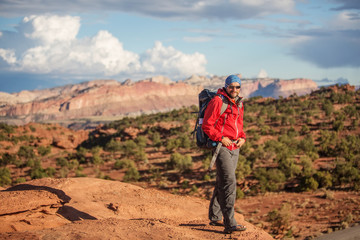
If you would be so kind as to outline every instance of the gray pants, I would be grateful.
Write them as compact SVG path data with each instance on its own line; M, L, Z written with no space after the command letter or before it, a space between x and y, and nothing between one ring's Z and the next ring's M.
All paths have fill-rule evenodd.
M236 177L235 172L237 165L239 154L239 149L231 151L225 147L221 147L218 155L216 160L216 164L217 174L215 187L212 198L210 202L209 211L209 217L210 221L219 221L223 219L224 224L226 228L235 227L237 223L234 217L234 208L236 197Z

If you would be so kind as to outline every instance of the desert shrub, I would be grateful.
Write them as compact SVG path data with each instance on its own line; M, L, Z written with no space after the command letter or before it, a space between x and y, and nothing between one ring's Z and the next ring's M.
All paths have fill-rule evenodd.
M300 185L299 184L300 191L310 191L318 189L319 183L313 178L315 177L309 176L305 176L301 178Z
M125 141L122 145L122 151L126 157L131 157L135 156L139 149L140 149L135 142L136 141L130 140Z
M331 116L331 115L334 111L334 109L333 104L329 101L328 101L324 103L323 108L324 111L326 116Z
M56 173L56 169L52 167L47 167L49 168L45 168L47 169L45 170L47 175L49 176L47 177L54 177L55 173Z
M91 159L91 162L95 165L100 165L104 163L104 161L100 155L101 154L97 153L93 155Z
M0 168L0 186L4 186L9 185L12 183L10 170L8 168L4 167L5 168Z
M271 191L277 191L282 188L283 183L285 182L286 178L283 172L282 172L278 169L273 168L268 170L265 168L257 168L254 174L255 178L259 180L260 189L262 192Z
M242 146L240 149L239 155L241 155L245 157L248 157L250 155L251 151L251 143L248 141L246 141Z
M16 179L15 183L18 184L26 182L26 179L22 177L20 177Z
M161 137L159 132L153 132L153 133L149 135L151 136L149 136L152 142L153 142L153 146L156 147L160 147L162 144Z
M81 172L83 171L77 170L75 172L75 177L86 177L87 175L83 173Z
M45 156L51 153L51 146L46 146L48 147L43 146L39 146L37 149L38 153L42 156Z
M56 158L56 165L62 167L68 167L69 165L69 163L67 159L63 157L58 157L60 158Z
M62 167L61 169L60 167L59 174L61 178L66 178L67 177L69 173L69 169L66 167Z
M180 142L180 147L188 149L189 148L192 146L192 140L191 142L189 134L185 133L183 134L182 134L179 136L180 140L181 144Z
M135 140L138 146L138 147L143 148L145 148L147 145L147 138L144 136L137 136L136 140Z
M17 158L16 159L16 155L8 153L4 153L3 152L2 157L0 160L0 167L3 166L5 166L9 164L15 163Z
M302 125L300 132L301 135L305 135L309 133L310 131L309 127L306 125Z
M294 158L287 157L285 158L281 158L278 160L278 164L279 170L283 172L283 173L287 178L291 178L299 174L301 171L299 166L295 164Z
M267 216L267 222L268 220L271 224L272 228L275 233L278 233L285 229L288 229L290 226L290 220L292 216L292 208L290 204L286 203L279 208L280 209L275 209L269 212Z
M243 191L239 188L237 188L236 191L236 199L241 199L245 197L245 195Z
M177 138L172 138L168 140L166 146L166 150L169 152L173 152L174 150L179 148L181 144L181 139Z
M351 118L354 117L358 117L359 115L358 111L357 111L355 106L353 105L349 105L345 107L342 110L345 114L346 115Z
M33 150L33 147L29 146L20 146L20 148L17 153L20 158L24 158L28 159L36 157L35 156L35 154Z
M118 169L131 168L131 167L135 168L136 166L135 162L133 160L127 159L123 159L121 160L117 160L114 164L114 169Z
M333 130L338 131L338 132L343 130L344 128L344 122L346 118L346 116L342 113L337 113L335 118L333 122Z
M87 154L87 150L85 148L81 147L79 148L78 148L76 153L75 156L75 157L79 162L81 164L87 163L86 154Z
M270 127L267 125L263 125L260 130L261 135L267 135L269 133Z
M211 155L207 155L205 156L204 156L202 160L202 164L203 168L207 170L208 169L210 165L211 159L212 158Z
M358 136L352 135L348 135L344 138L343 138L339 141L337 143L335 147L335 151L338 156L341 156L350 161L355 155L360 153L360 137Z
M248 162L247 162L245 157L241 155L239 155L239 157L236 170L236 176L238 180L244 180L247 175L251 174L251 164Z
M316 171L314 167L313 168L313 163L310 157L309 157L305 155L305 156L300 157L300 164L302 167L301 175L304 176L312 176Z
M350 184L348 185L357 190L360 186L360 170L352 165L350 162L343 162L339 161L336 165L334 170L333 171L333 184L336 186Z
M333 178L331 174L328 172L323 172L319 171L315 173L314 178L319 184L319 188L323 188L326 189L332 187Z
M17 128L14 126L12 126L5 123L0 122L0 130L4 131L5 133L10 134L15 132L14 128Z
M181 155L180 153L176 152L172 154L171 153L170 159L168 162L168 166L172 169L176 169L180 172L184 172L190 170L192 167L192 157L189 155Z
M136 167L130 167L126 172L124 176L124 179L122 179L126 182L137 181L140 179L140 174L137 169Z
M334 152L334 149L336 145L337 134L334 132L329 131L325 130L321 130L320 132L319 143L319 153L324 156L331 157L329 156L333 156Z
M31 179L38 179L46 177L48 177L48 175L45 169L41 166L41 162L38 160L37 159L34 163L34 165L31 169L30 171L30 175Z
M36 132L36 128L34 126L30 125L29 128L32 132Z
M313 139L311 135L307 135L299 142L298 147L299 149L303 151L303 153L308 154L312 152L317 152L317 150L314 143Z
M148 163L148 158L146 153L144 149L140 148L136 154L135 153L134 160L137 162L141 162Z
M287 115L282 115L281 118L281 124L282 126L286 126L290 124L290 117Z
M107 144L106 144L104 149L107 151L112 152L117 152L121 151L122 147L122 146L121 142L117 141L116 140L112 138Z

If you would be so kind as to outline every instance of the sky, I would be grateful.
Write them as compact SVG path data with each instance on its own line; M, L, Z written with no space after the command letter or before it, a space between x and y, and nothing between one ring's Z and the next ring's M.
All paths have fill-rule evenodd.
M337 83L349 83L353 85L360 85L360 0L354 0L168 0L61 0L0 0L0 91L9 93L22 91L48 88L98 79L114 79L120 82L130 78L134 81L160 75L165 76L175 81L186 79L195 74L205 76L226 76L232 74L241 74L243 78L267 77L284 79L307 78L314 80L320 85L327 85Z

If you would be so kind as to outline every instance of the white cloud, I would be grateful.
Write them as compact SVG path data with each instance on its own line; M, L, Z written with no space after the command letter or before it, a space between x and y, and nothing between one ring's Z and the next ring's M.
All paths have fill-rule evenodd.
M263 69L261 69L257 76L257 78L267 78L268 76L267 72Z
M142 65L145 71L149 73L159 72L162 75L168 75L169 72L174 78L180 78L184 76L189 76L193 74L198 74L202 75L207 74L205 67L206 62L207 63L206 59L204 55L199 53L189 54L185 54L179 51L172 47L164 47L161 42L156 42L154 47L146 51L142 58Z
M54 44L58 42L62 43L67 42L71 42L75 39L80 27L80 17L65 16L47 15L40 16L32 15L32 16L23 18L23 22L26 23L30 22L32 24L34 31L30 34L25 34L27 37L39 40L45 44Z
M0 57L4 59L3 60L10 64L12 64L16 62L16 59L15 54L13 50L9 50L0 48Z
M126 50L121 42L109 32L104 30L98 32L95 36L79 39L77 35L80 28L80 18L69 16L46 15L25 17L19 29L18 35L24 36L23 41L31 42L31 46L25 49L21 49L18 44L14 44L15 49L0 49L0 57L7 63L10 70L20 72L28 72L40 74L55 74L58 76L93 78L104 76L109 77L113 77L120 76L130 78L136 76L139 78L146 77L150 73L156 75L164 75L174 79L185 78L193 74L206 74L206 59L204 55L196 52L192 54L185 54L171 46L167 47L163 46L161 42L156 42L154 47L148 50L141 55L141 60L139 54ZM24 42L23 46L28 44Z

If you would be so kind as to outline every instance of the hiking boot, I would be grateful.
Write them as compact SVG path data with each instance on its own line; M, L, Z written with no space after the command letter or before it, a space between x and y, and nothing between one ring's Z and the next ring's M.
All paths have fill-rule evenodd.
M224 224L220 221L210 221L209 225L214 226L224 226Z
M224 233L228 233L229 234L235 231L245 231L246 229L246 227L242 225L238 225L233 227L227 228L224 229Z

